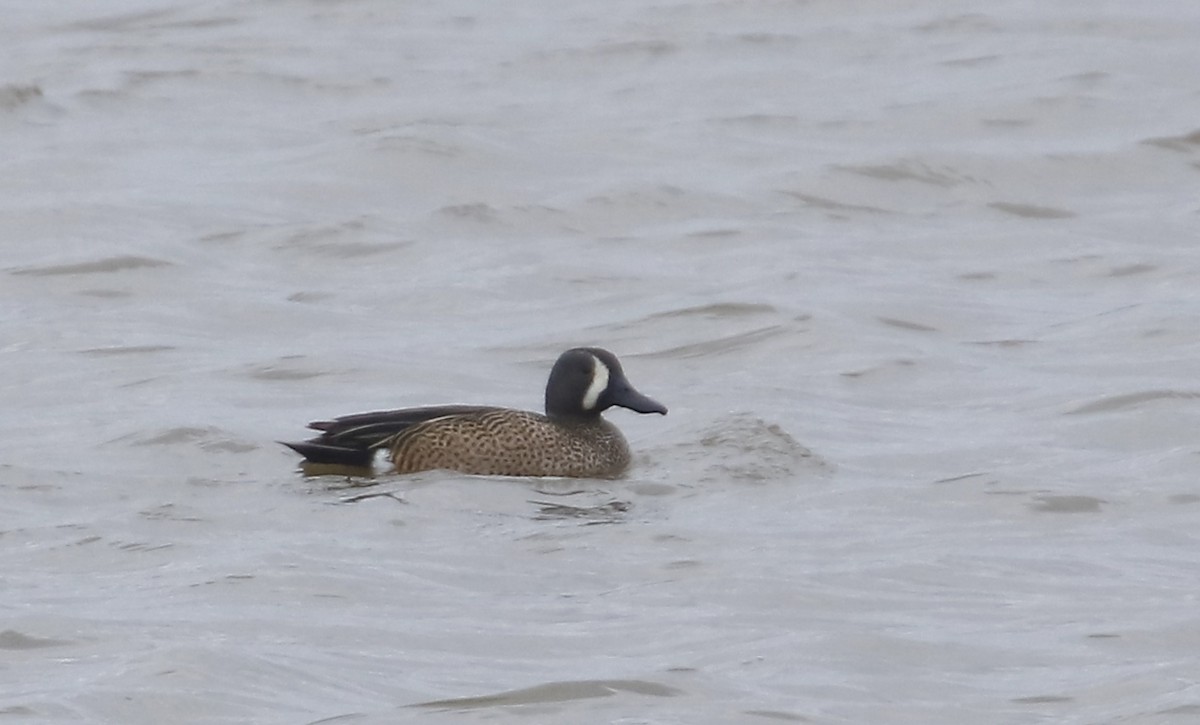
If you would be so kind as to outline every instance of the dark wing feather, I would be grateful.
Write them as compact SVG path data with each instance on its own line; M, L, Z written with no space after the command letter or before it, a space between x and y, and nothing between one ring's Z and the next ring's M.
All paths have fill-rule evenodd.
M322 431L321 435L303 442L282 442L288 447L304 456L308 462L352 466L371 466L376 448L395 435L416 424L443 417L484 412L494 408L478 406L448 405L372 412L349 415L326 421L314 421L307 426L312 429Z

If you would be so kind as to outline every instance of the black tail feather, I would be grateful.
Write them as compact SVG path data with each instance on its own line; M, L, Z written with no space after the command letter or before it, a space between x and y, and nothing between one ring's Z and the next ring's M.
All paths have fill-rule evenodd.
M375 456L375 450L370 448L347 447L322 443L319 438L303 442L289 442L281 441L282 444L302 455L307 461L312 463L359 467L371 467Z

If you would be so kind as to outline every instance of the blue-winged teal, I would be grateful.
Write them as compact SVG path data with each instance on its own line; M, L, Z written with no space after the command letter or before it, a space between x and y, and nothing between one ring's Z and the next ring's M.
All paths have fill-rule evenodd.
M365 413L310 423L308 427L323 432L317 437L301 443L284 443L312 463L351 466L370 466L377 450L388 450L396 471L402 474L439 468L480 475L616 477L629 466L630 454L624 437L616 427L602 418L601 413L613 405L644 413L666 414L668 408L636 391L628 381L616 356L600 348L575 348L564 352L553 366L545 392L545 415L505 408L451 405Z

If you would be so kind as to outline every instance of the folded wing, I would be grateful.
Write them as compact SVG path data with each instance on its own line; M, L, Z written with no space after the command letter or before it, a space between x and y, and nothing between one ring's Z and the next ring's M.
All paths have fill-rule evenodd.
M314 421L307 426L311 429L321 431L321 435L302 442L281 442L286 446L300 454L313 463L363 467L372 465L376 451L394 436L414 425L439 418L485 412L493 409L485 406L448 405L372 412L349 415L326 421Z

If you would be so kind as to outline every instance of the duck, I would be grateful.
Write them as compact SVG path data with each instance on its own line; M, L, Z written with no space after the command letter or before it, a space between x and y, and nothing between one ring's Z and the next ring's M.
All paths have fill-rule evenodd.
M601 415L614 405L643 414L668 414L666 406L636 390L626 377L619 359L612 353L599 347L575 347L562 353L552 367L545 391L544 414L501 407L461 405L446 405L360 413L309 423L307 427L321 434L304 442L280 442L305 458L306 464L370 468L379 450L387 452L396 473L405 474L431 470L447 470L483 476L618 478L628 470L631 460L630 448L620 430Z

